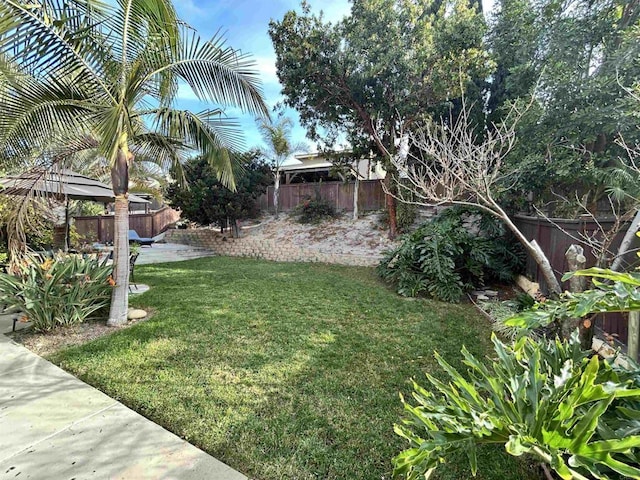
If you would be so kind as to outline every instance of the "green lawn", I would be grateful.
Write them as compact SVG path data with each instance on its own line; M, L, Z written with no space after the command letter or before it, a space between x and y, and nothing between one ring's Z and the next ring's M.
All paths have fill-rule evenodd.
M52 360L139 412L244 473L256 479L390 479L391 459L405 444L391 429L403 413L397 392L409 393L408 379L434 369L433 350L437 349L457 367L463 342L474 354L482 354L489 346L489 326L471 307L400 298L380 283L372 269L308 264L279 264L248 259L210 258L143 267L136 271L138 281L152 285L152 289L131 303L156 311L151 319L84 345L54 354ZM525 466L496 448L481 450L479 479L537 479ZM463 457L443 466L438 478L455 480L471 477Z

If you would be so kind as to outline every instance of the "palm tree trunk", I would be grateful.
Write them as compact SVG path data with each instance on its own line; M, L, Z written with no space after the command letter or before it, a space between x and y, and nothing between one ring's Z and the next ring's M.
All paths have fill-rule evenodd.
M128 204L129 162L133 160L133 155L129 152L126 142L126 135L124 135L121 147L119 148L116 161L112 168L111 173L112 186L115 196L114 237L114 254L113 263L114 267L113 276L115 283L112 294L109 318L106 325L113 326L123 325L127 322L128 304L129 269L129 244L128 239L129 217Z
M275 174L275 180L273 202L274 202L275 218L278 218L279 212L279 199L280 177L280 173L278 170Z
M360 181L359 177L357 172L356 171L354 188L353 203L353 221L358 220L359 215L358 206L359 189Z
M117 326L127 323L128 299L129 269L129 253L128 230L129 219L128 204L128 198L126 194L116 196L115 203L114 232L114 256L113 263L114 267L113 276L115 283L112 293L109 317L107 325L112 326Z

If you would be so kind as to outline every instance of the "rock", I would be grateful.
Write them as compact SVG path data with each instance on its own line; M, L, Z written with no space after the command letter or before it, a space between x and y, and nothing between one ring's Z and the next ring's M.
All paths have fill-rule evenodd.
M489 299L489 297L483 294L477 295L477 300L482 301L488 301Z
M518 275L516 278L516 282L519 287L524 291L531 296L535 298L538 293L540 292L540 288L538 283L532 282L522 275Z
M484 293L486 295L492 297L498 296L498 292L497 291L489 290L485 290Z
M139 309L129 309L128 314L127 316L129 320L133 320L145 318L147 316L147 312L143 310Z

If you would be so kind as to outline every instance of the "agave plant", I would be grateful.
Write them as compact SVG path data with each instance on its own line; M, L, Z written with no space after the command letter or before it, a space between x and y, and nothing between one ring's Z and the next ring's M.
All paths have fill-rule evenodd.
M95 0L44 0L28 3L15 0L0 0L0 103L3 113L0 119L0 151L13 155L35 151L51 162L58 162L75 153L90 149L97 150L110 167L112 185L115 196L115 287L108 324L117 325L126 321L128 282L128 202L129 170L135 161L152 159L179 172L182 160L196 151L204 155L217 170L225 184L233 188L233 153L241 147L241 132L236 124L225 118L223 109L216 107L197 113L174 108L179 86L190 87L200 99L217 105L232 106L259 116L268 117L257 75L249 58L226 46L220 36L204 41L178 18L170 0L119 0L112 5Z

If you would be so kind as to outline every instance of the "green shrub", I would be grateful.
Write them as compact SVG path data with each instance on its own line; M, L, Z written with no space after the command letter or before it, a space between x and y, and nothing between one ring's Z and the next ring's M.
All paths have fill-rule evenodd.
M298 205L296 207L293 212L293 216L299 223L308 224L310 223L315 224L327 219L334 218L337 216L334 206L330 203L319 198L315 199L308 198Z
M0 292L11 310L20 311L31 321L35 330L44 332L49 331L58 326L80 323L109 304L111 289L109 283L112 267L106 264L106 260L102 262L95 258L84 258L80 256L67 256L60 254L51 257L45 257L38 255L31 255L25 258L23 262L16 267L15 275L0 272Z
M520 329L522 334L527 334L532 331L566 319L586 317L592 314L611 312L622 312L636 310L640 310L640 273L623 273L594 267L589 269L566 274L562 280L566 281L574 275L592 277L595 288L578 293L565 292L559 299L535 303L533 307L505 320L505 325L515 328ZM605 284L602 280L609 282Z
M426 294L438 299L451 302L459 301L464 292L491 281L510 281L515 273L521 270L524 264L524 253L517 243L507 235L503 226L498 220L486 214L469 209L452 208L443 212L431 222L426 223L413 233L405 236L400 246L386 255L378 268L379 275L387 282L395 286L399 294L410 297Z
M396 209L396 213L397 227L401 232L405 232L410 229L413 225L417 217L417 209L416 205L402 202L398 202Z
M550 466L564 479L605 479L625 477L640 478L640 384L637 365L631 370L624 370L583 351L575 335L571 341L535 341L525 336L509 347L493 336L496 359L487 367L463 348L464 363L469 369L468 375L462 375L436 354L437 361L446 373L447 380L441 380L427 374L432 392L414 383L413 399L418 403L413 407L402 398L407 416L402 425L396 425L395 432L410 442L410 448L400 453L394 460L394 475L411 480L428 478L440 463L447 461L454 453L462 451L467 454L474 476L477 470L476 449L480 444L495 443L503 444L507 452L515 456L529 454Z

